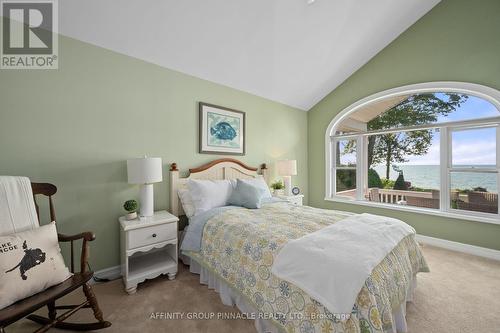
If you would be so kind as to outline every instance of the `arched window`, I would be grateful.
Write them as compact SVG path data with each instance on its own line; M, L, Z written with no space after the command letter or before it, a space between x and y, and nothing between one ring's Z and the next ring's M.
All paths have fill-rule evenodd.
M476 84L452 82L436 82L406 86L382 92L368 97L346 108L333 119L326 132L326 200L345 201L367 205L375 205L402 210L413 210L427 213L479 220L487 222L500 223L498 192L500 185L500 91Z

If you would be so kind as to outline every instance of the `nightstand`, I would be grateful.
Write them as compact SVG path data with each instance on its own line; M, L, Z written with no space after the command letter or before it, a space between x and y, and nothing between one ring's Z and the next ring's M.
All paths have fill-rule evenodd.
M167 274L169 280L173 280L177 274L178 268L177 242L178 218L166 211L156 211L152 217L127 220L123 217L119 217L120 227L121 270L126 292L130 294L136 293L137 285L147 279L151 279L163 274Z
M277 198L288 201L290 203L295 205L302 206L303 205L303 201L304 195L300 194L298 195L293 195L289 196L281 195L276 196Z

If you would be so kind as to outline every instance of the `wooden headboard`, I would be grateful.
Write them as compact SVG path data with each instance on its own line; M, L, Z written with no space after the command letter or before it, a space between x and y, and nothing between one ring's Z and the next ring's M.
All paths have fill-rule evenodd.
M252 178L263 177L267 184L268 178L266 164L262 164L259 173L259 168L250 167L238 160L230 158L224 158L215 160L196 168L189 169L189 175L186 177L180 177L176 162L171 164L170 173L170 212L176 216L184 215L183 209L178 196L178 190L186 187L189 179L223 180L238 179L248 179Z

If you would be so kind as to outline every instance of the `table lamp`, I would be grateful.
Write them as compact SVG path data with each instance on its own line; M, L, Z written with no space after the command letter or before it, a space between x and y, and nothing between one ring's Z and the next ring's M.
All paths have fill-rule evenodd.
M153 183L160 182L162 181L162 158L146 157L142 158L139 158L127 160L128 183L133 184L141 184L140 193L140 217L149 217L154 215L154 198Z
M291 181L291 176L293 175L297 175L297 165L296 160L281 160L276 163L278 175L282 176L285 188L285 194L286 196L290 196L292 194L291 189L292 188Z

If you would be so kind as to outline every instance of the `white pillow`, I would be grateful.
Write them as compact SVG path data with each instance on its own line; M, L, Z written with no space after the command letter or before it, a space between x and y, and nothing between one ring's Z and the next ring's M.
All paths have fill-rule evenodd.
M258 178L248 179L238 179L245 183L249 184L262 189L265 191L263 197L264 198L270 198L273 196L272 195L268 186L265 181L262 177L256 177Z
M33 295L61 282L72 276L65 264L62 256L60 252L55 222L23 232L0 237L0 310L20 300Z
M233 186L229 180L189 180L187 185L195 208L195 215L196 215L216 207L220 207L228 205L228 200L233 190Z
M191 195L188 189L179 189L178 192L178 196L181 202L185 215L189 218L191 218L195 213L195 208L192 199Z

